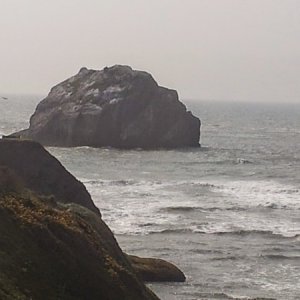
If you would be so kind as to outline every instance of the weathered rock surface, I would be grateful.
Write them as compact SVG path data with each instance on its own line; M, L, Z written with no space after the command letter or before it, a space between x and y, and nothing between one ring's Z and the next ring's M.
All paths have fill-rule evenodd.
M112 234L98 215L79 205L73 204L78 209L74 210L60 205L55 205L53 201L49 202L32 192L16 190L4 193L0 186L0 300L11 300L41 299L50 300L56 299L73 300L117 300L121 299L134 300L159 300L140 280L117 244ZM97 221L97 229L84 219L87 215L92 215ZM10 177L9 182L15 182Z
M152 258L141 258L136 256L128 255L129 260L135 270L141 277L144 281L151 282L184 282L186 278L182 271L178 269L175 265L160 259Z
M25 183L27 187L44 196L54 196L57 201L67 203L75 203L84 206L97 213L100 214L99 210L94 204L84 185L80 182L61 165L61 163L48 152L38 143L31 141L24 141L16 139L0 139L0 164L8 167L14 171Z
M160 86L154 80L151 75L145 72L132 70L129 66L117 65L100 71L90 70L82 68L78 74L52 88L48 96L40 102L30 120L30 128L17 133L22 137L32 139L45 145L58 146L81 146L104 147L108 146L120 148L142 148L146 149L155 148L199 147L200 127L200 120L187 111L185 105L178 100L177 92Z
M0 141L0 296L0 300L53 299L76 300L91 300L95 299L114 300L120 299L137 300L153 300L158 298L143 284L142 280L151 281L169 281L179 275L178 271L167 263L159 260L159 264L151 259L129 259L122 251L110 230L101 218L100 212L95 206L83 184L78 181L52 156L40 145L35 142L10 139Z

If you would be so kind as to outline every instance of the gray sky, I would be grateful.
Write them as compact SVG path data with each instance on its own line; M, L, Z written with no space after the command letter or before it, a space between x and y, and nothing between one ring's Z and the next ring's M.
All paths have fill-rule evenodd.
M136 69L149 71L160 84L177 90L182 98L253 101L300 102L300 0L294 0L56 0L47 1L39 0L0 0L0 93L37 93L46 94L52 86L76 73L82 66L97 69L116 64L127 64Z

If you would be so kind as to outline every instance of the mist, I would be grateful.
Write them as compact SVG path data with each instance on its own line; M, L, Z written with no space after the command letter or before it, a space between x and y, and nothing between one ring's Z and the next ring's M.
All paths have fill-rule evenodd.
M83 1L79 0L50 1L30 0L0 0L0 35L1 39L0 54L0 95L12 93L17 94L47 94L52 86L76 73L84 66L94 69L99 69L116 64L130 65L135 69L149 71L160 85L176 89L179 93L181 99L246 101L251 102L289 102L300 103L300 2L296 0L163 0L112 0L108 1L92 0Z

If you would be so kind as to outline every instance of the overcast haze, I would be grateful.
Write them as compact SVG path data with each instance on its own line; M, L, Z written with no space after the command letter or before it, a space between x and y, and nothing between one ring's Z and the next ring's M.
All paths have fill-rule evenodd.
M47 94L52 86L78 72L81 66L97 69L116 64L127 64L136 69L150 71L159 84L178 90L181 98L228 100L241 101L300 102L300 0L163 0L54 0L50 1L32 0L0 0L0 93L24 93Z

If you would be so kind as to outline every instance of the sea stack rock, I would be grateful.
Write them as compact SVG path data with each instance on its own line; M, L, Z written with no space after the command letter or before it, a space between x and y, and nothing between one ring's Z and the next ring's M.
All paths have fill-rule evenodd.
M40 102L30 120L30 128L19 132L19 136L32 139L48 146L56 146L67 147L80 146L153 149L158 148L199 147L200 127L200 120L187 110L184 104L180 102L176 91L159 86L149 73L135 70L128 66L116 65L99 71L82 68L78 74L52 88L48 96Z

